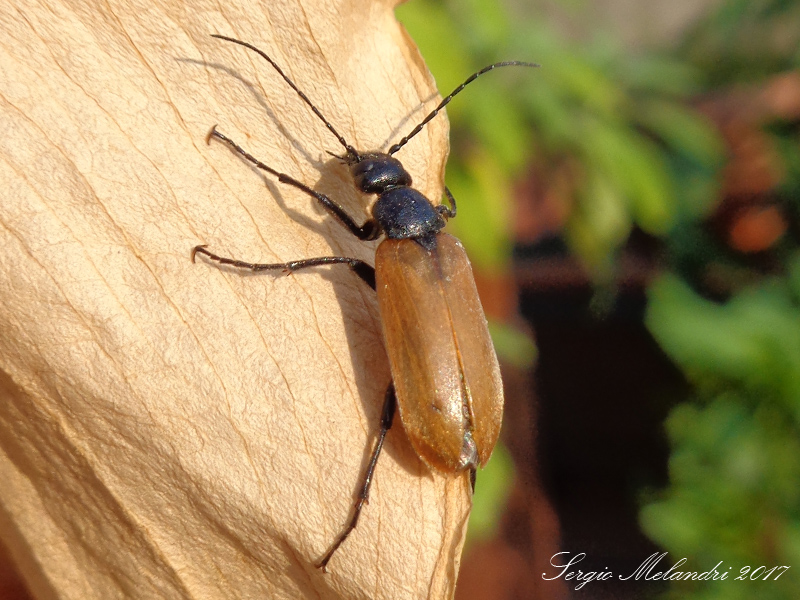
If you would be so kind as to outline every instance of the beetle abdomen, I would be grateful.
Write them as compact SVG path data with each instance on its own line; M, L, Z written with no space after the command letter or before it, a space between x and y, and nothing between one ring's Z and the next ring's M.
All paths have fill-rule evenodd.
M474 282L469 261L458 239L446 234L438 234L430 250L412 239L386 240L380 244L376 256L376 284L384 336L402 422L415 451L431 466L444 471L456 471L487 462L497 441L502 418L503 394L498 363Z

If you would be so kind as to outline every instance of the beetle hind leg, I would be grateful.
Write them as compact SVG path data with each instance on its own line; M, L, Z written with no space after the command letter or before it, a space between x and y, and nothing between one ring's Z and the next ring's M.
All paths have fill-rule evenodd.
M350 521L326 554L315 566L325 572L328 563L338 549L356 527L364 505L368 503L369 493L378 459L382 450L386 435L391 427L396 409L396 397L394 385L392 382L387 390L382 411L380 431L376 445L372 453L353 511Z

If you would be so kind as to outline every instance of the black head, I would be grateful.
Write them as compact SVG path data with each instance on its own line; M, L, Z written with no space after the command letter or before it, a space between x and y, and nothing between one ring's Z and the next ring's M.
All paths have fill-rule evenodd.
M368 153L353 158L345 157L345 161L350 165L350 170L357 188L363 193L379 195L392 188L410 186L412 182L411 176L404 168L400 161L385 153Z

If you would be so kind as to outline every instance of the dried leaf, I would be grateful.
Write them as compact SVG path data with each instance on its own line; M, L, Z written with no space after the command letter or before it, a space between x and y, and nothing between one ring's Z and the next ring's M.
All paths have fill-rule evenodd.
M222 254L262 263L318 256L347 255L372 261L375 245L359 243L307 196L252 168L220 143L204 144L205 134L213 124L266 163L337 198L353 215L369 214L342 166L326 152L342 152L336 139L266 63L244 48L209 37L214 32L246 40L269 52L347 139L359 149L384 148L410 130L434 101L435 87L413 44L393 18L393 1L365 3L322 1L94 3L10 0L0 8L0 93L2 198L0 272L3 309L0 316L0 532L35 598L447 598L452 596L470 501L466 478L431 473L414 454L399 424L390 432L370 499L358 527L322 574L314 565L345 525L378 427L382 398L389 379L374 294L343 266L293 274L247 276L188 259L192 247L203 242ZM447 145L447 120L438 117L398 154L426 195L439 199Z

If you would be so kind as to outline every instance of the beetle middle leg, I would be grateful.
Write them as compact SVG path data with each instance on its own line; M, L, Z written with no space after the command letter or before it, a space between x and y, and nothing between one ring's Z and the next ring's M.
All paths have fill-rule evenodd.
M370 459L357 500L354 506L351 520L323 558L315 565L326 573L326 566L336 551L349 536L357 525L364 504L368 502L369 493L378 459L384 443L386 435L392 425L394 415L396 411L396 397L394 385L392 382L387 389L382 411L380 432L377 442Z
M447 219L456 217L457 212L457 208L455 199L451 192L447 186L445 186L444 190L449 202L450 207L447 207L443 204L436 206L436 210L443 217Z
M271 270L294 272L306 268L334 264L345 264L368 285L375 291L375 271L373 267L360 259L333 256L304 259L282 263L251 263L236 259L220 256L208 250L206 245L198 245L192 249L191 258L193 263L198 253L204 255L213 261L223 265L227 265L237 268L257 272Z

